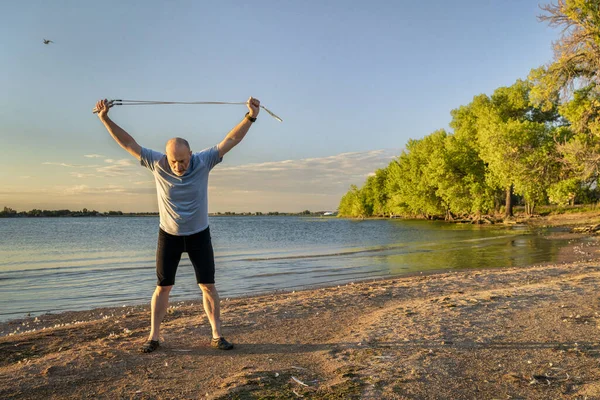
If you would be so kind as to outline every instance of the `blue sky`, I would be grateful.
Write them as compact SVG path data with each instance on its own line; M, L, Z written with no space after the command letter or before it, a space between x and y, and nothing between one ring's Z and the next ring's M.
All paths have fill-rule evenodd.
M473 96L526 77L530 69L552 61L552 42L560 34L535 19L541 12L536 0L395 1L310 1L211 2L197 1L29 1L0 3L0 208L6 205L21 211L36 208L94 208L98 210L155 211L156 202L151 175L115 144L91 111L97 98L190 101L245 101L251 94L285 120L281 124L263 113L246 138L210 175L210 211L292 211L334 209L350 184L361 185L370 172L387 165L410 138L420 138L440 128L447 128L451 109L470 102ZM187 138L195 151L217 144L246 112L244 106L133 106L112 108L111 116L144 147L162 150L167 139L176 135ZM52 39L55 43L43 46L42 38Z

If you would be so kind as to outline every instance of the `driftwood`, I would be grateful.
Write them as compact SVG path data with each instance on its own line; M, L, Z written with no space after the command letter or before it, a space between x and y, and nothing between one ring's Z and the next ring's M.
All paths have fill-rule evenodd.
M573 228L571 232L576 233L595 233L600 230L600 224L596 224L594 225L593 225L578 227Z

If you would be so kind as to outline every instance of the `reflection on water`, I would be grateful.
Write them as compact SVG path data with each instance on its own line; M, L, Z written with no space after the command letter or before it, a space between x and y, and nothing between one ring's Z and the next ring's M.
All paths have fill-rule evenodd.
M559 250L566 244L565 240L549 240L542 231L533 232L521 227L472 226L423 221L383 220L360 221L323 218L278 217L212 217L211 232L215 249L218 287L223 297L244 295L277 290L331 284L424 271L475 268L523 266L555 261ZM146 303L152 294L155 285L154 262L158 219L153 217L88 218L0 219L0 316L2 320L33 314L128 304ZM184 255L178 271L176 285L172 292L172 300L199 298L199 293L189 259Z
M563 240L549 240L536 235L528 235L507 238L501 237L492 241L480 242L442 243L423 247L417 251L400 254L391 254L383 257L387 258L383 262L389 266L389 274L394 275L409 271L419 271L449 269L462 269L496 267L511 267L524 266L554 261L558 254L559 249L567 243Z

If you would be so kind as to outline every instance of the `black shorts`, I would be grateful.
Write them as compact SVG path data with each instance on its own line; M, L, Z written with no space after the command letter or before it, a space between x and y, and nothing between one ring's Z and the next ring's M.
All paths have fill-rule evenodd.
M156 257L157 286L169 286L174 285L176 272L183 252L187 252L190 260L194 268L196 279L198 284L214 284L215 267L213 250L209 228L207 227L205 230L189 236L176 236L159 229L158 241Z

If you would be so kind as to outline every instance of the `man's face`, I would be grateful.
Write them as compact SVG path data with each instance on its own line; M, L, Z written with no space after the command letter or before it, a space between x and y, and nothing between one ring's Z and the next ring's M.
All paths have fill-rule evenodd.
M185 145L178 145L171 143L169 143L166 148L166 154L169 165L174 174L178 176L183 176L187 169L188 169L192 153Z

